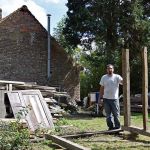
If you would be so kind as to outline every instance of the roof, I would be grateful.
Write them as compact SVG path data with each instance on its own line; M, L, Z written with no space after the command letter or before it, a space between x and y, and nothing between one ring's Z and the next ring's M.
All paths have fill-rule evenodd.
M22 12L28 12L37 22L38 23L42 26L43 29L47 32L47 31L42 25L35 17L29 10L27 6L25 5L21 6L23 7L18 8L18 9L7 16L3 18L0 20L0 24L1 24L10 19L15 15L21 11Z

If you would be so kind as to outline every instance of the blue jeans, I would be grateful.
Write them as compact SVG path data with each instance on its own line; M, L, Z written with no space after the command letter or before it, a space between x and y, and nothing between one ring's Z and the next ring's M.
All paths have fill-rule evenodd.
M120 123L119 119L120 115L120 111L119 100L117 99L105 99L104 97L104 107L106 114L106 119L107 125L109 128L110 129L116 129L120 128Z

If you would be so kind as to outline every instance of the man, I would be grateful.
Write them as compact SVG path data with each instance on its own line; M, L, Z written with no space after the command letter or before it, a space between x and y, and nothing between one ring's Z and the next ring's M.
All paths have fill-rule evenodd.
M123 80L121 76L117 74L114 74L114 66L112 64L108 64L107 67L107 74L102 76L101 80L100 81L100 85L101 85L100 89L100 93L101 99L100 103L104 102L104 107L106 114L106 119L107 125L109 129L107 130L119 129L120 127L120 123L119 119L120 115L119 96L119 84L122 84L123 82Z

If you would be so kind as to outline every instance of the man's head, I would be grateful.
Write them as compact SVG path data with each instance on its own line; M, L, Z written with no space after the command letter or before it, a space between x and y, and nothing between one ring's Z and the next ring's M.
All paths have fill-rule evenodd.
M114 71L114 66L112 64L108 64L107 67L107 73L110 75L112 75Z

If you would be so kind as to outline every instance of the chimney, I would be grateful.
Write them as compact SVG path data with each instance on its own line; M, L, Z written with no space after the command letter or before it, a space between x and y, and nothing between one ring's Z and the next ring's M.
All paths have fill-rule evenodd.
M47 20L48 24L48 63L47 67L48 65L47 72L47 76L48 80L50 80L51 66L51 62L50 64L51 58L51 51L50 46L51 48L50 41L51 43L50 34L50 16L52 15L48 14L47 13L48 22Z
M2 9L0 7L0 21L2 18Z

